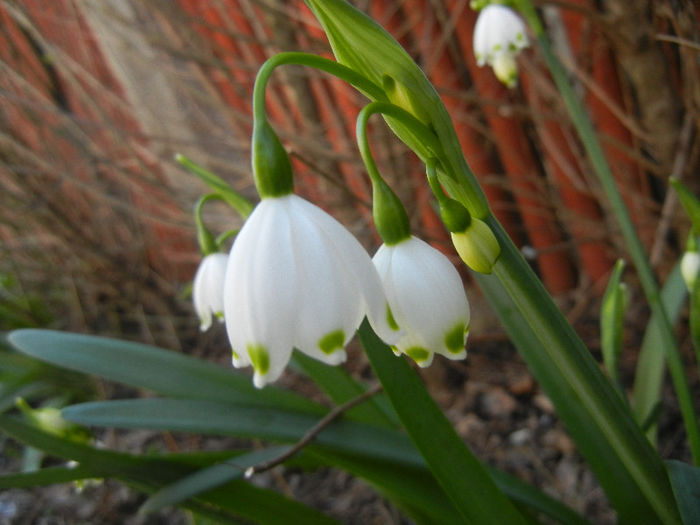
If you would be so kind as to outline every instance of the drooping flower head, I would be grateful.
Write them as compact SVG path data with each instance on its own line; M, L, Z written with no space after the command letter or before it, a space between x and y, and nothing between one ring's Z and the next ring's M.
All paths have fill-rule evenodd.
M410 236L395 245L382 245L373 258L386 292L396 323L404 330L404 334L394 347L397 354L404 353L408 355L422 367L430 365L436 352L450 359L463 359L466 355L465 347L470 321L470 309L461 278L451 262L439 251L420 239Z
M516 87L518 72L515 58L522 49L528 47L529 43L524 22L513 9L497 4L490 4L480 11L474 30L473 39L473 50L479 66L487 64L492 67L497 78L509 88Z
M228 259L228 255L221 253L212 253L203 258L196 272L193 284L193 301L195 310L200 320L200 331L206 331L211 326L213 316L222 321L224 312L223 303L225 273Z
M279 377L288 362L293 348L329 364L339 364L345 360L345 347L366 314L379 335L387 342L397 341L400 332L390 326L391 315L379 278L368 254L355 238L337 221L318 207L294 194L263 198L242 228L232 247L226 273L224 307L227 331L232 348L234 366L254 366L254 384L259 388Z

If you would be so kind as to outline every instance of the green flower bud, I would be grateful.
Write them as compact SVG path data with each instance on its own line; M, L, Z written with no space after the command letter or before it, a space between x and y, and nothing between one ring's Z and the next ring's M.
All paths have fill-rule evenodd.
M291 162L287 153L270 124L265 119L255 119L252 140L252 166L256 187L261 198L272 197L279 197L293 193L293 182Z
M500 255L500 246L495 236L487 224L479 219L472 217L469 226L462 232L452 232L451 237L454 245L461 259L473 270L481 273L490 274L495 263Z
M457 233L464 232L470 225L472 220L470 214L462 204L455 200L448 197L440 198L439 206L440 208L440 214L443 221L448 230L452 233Z
M410 226L408 216L400 200L382 178L373 178L373 217L377 230L385 244L390 245L394 245L410 237Z

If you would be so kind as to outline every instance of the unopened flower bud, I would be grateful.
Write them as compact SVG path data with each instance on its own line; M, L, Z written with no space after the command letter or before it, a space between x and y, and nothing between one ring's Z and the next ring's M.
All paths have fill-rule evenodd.
M481 273L490 274L495 263L500 255L500 246L493 232L486 223L476 218L472 217L469 225L463 232L452 232L451 237L454 245L461 259L473 270Z

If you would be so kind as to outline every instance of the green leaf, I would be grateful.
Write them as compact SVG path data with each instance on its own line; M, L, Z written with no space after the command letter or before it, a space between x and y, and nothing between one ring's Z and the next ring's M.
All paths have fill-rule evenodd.
M314 450L308 453L327 464L338 467L364 479L395 504L410 517L419 523L430 524L460 524L465 521L437 483L425 464L418 466L377 458L370 458L359 455L339 452Z
M390 348L380 340L365 321L359 331L360 338L372 365L401 421L435 477L456 508L467 522L488 523L497 515L501 524L515 523L519 524L527 522L496 485L491 476L467 448L430 396L418 377L403 358L396 358Z
M237 192L220 177L198 165L190 159L181 154L177 154L175 160L181 165L197 176L204 182L225 201L245 219L252 213L254 206L249 200Z
M691 220L692 230L692 234L697 237L700 236L700 201L692 192L689 188L676 178L670 177L669 180L680 199L682 205Z
M234 480L242 477L247 468L280 455L287 451L290 447L271 447L230 458L224 462L209 466L186 476L158 490L140 507L140 512L144 513L155 512L165 507L173 505Z
M64 408L61 415L68 420L88 425L124 428L142 428L251 437L289 442L297 442L319 419L306 413L268 407L194 400L156 398L85 403ZM416 462L416 457L413 447L406 437L392 430L344 420L337 420L329 425L315 438L313 446L330 447L336 450L361 453L368 456L393 459L407 463Z
M20 351L54 365L101 376L107 379L151 390L169 396L218 401L232 401L243 402L253 405L269 405L291 408L313 414L322 414L326 411L318 405L299 395L274 387L268 387L262 390L254 388L249 377L194 358L148 345L106 338L48 330L26 329L11 332L8 337L9 342Z
M100 477L109 477L120 480L132 487L147 493L151 493L176 479L183 478L195 470L192 465L158 457L141 457L105 450L100 450L46 433L15 418L0 415L0 430L26 445L41 449L46 453L88 465ZM223 524L240 524L252 522L267 525L277 525L281 523L296 523L325 525L338 523L315 510L288 499L273 491L262 489L240 480L235 480L183 503L181 506L204 516L210 517Z
M92 478L97 478L101 477L100 473L89 467L77 466L72 468L62 466L60 467L51 467L29 472L24 472L12 474L5 474L0 477L0 489L21 488L28 488L38 486L43 486L58 483L64 483Z
M688 525L692 525L700 523L700 468L691 466L685 463L674 460L665 462L667 467L676 499L678 502L684 524Z
M366 392L366 388L361 384L353 379L342 367L328 365L322 362L295 351L291 363L292 367L302 371L312 379L328 396L335 404L341 405ZM384 394L380 393L347 411L344 416L357 421L383 426L397 427L399 423L396 415L389 404Z
M616 264L610 278L602 300L600 319L601 347L604 364L614 386L624 395L624 391L621 384L618 371L618 363L622 348L624 316L627 304L627 293L626 286L621 281L622 274L626 263L620 258Z
M265 525L295 524L312 525L339 525L338 521L296 501L287 498L271 490L263 489L241 480L236 480L199 496L194 500L214 505L232 511L256 524Z
M498 469L486 467L501 490L514 502L534 513L539 513L547 516L563 524L572 525L590 525L590 523L570 508L564 504L516 477Z
M663 341L658 328L658 323L654 321L652 313L652 318L647 325L637 362L631 404L634 417L640 426L647 424L653 414L657 413L661 398L661 392L666 370L666 355L663 349ZM680 265L676 264L667 278L661 293L661 301L670 321L675 324L687 295L687 288L683 280L680 270ZM652 444L656 444L657 424L652 420L652 424L647 426L646 435Z
M496 220L490 219L489 224L498 237L503 250L491 276L476 273L475 277L531 371L555 406L557 413L567 428L624 523L678 523L679 519L665 470L658 454L653 450L618 393L614 389L571 326L565 319Z

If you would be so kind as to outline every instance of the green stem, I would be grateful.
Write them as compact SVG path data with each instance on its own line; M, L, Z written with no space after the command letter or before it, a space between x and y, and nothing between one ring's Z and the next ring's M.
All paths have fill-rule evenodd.
M436 135L426 126L410 113L400 107L388 102L376 102L368 103L358 114L356 126L356 134L361 155L364 162L367 168L369 175L373 182L381 179L373 158L371 152L366 131L369 118L375 114L381 114L394 118L399 121L416 135L433 154L438 159L442 150Z
M202 215L204 204L211 200L223 198L218 194L208 194L201 197L196 203L194 212L197 235L201 253L205 256L218 252L218 245L214 237L206 227Z
M700 374L700 282L698 282L690 293L689 306L689 319L691 339L695 354L697 368Z
M536 35L544 57L554 80L562 96L603 190L608 200L626 243L632 261L636 268L644 292L661 335L668 362L669 368L687 433L693 460L696 465L700 463L700 430L679 349L667 314L663 306L655 276L633 223L615 181L591 121L579 99L570 85L566 71L554 54L537 15L528 0L522 0L518 3Z
M267 60L261 67L255 80L253 95L253 112L255 120L266 118L265 107L265 92L268 81L276 67L290 64L308 66L326 72L339 78L354 86L370 98L380 100L387 100L383 89L359 73L335 61L311 54L298 52L286 52L274 56Z
M239 233L240 229L232 229L234 230L229 230L221 233L220 235L216 237L215 241L219 250L223 248L224 243L229 239L235 237Z
M252 212L254 205L245 197L233 189L222 179L213 173L200 166L182 154L176 154L175 159L178 163L191 172L196 175L203 181L237 212L245 220Z
M600 371L596 362L495 218L491 217L486 221L498 239L503 251L493 268L493 276L475 274L475 278L494 305L526 361L551 398L562 418L596 472L606 492L619 494L615 501L626 508L618 508L621 514L641 520L650 512L655 512L663 523L679 523L679 519L663 464L635 423L629 411L604 375ZM635 484L652 507L644 510L641 503L623 495ZM600 447L600 435L610 447ZM512 312L514 306L521 316Z

